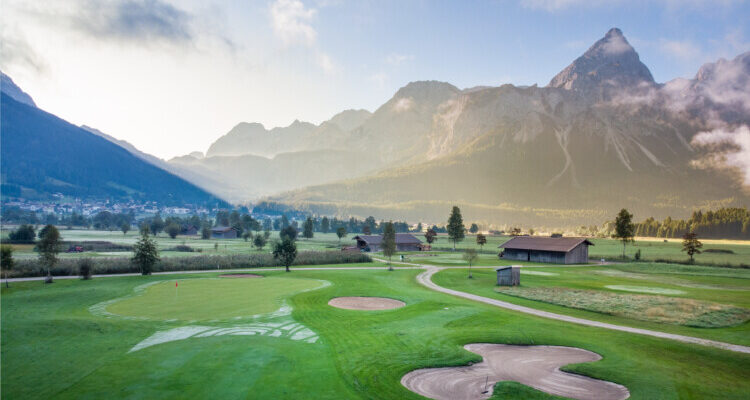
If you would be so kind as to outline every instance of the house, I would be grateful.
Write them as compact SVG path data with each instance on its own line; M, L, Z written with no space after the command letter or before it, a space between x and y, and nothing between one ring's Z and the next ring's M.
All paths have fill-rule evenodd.
M182 235L193 236L197 235L198 234L198 230L195 226L191 225L183 225L181 233Z
M395 233L396 251L421 251L422 245L421 241L413 235L408 233ZM356 246L360 251L371 252L376 252L381 250L382 235L358 235L353 238L356 242Z
M502 286L516 286L520 285L520 266L504 266L496 269L497 275L497 285Z
M211 237L219 239L232 239L237 238L237 231L231 227L221 226L219 227L215 227L211 229Z
M594 244L584 238L550 237L519 236L511 239L498 247L504 249L499 256L504 259L539 262L567 264L588 263L588 246Z

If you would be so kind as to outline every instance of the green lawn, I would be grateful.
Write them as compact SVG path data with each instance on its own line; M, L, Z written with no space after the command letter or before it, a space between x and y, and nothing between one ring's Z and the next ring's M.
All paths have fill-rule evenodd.
M193 283L201 286L200 294L183 307L210 310L203 303L222 301L230 311L225 316L242 315L243 290L237 287L232 300L223 300L211 284L225 284L216 274L106 278L89 281L61 280L51 286L36 282L14 283L10 289L2 289L2 395L6 398L213 398L420 399L398 383L404 374L416 368L456 365L479 361L478 356L463 349L463 344L479 342L576 346L603 355L602 361L568 366L567 370L623 384L630 390L633 399L722 398L745 398L750 390L750 356L711 348L558 322L516 313L434 292L415 283L416 270L317 271L297 270L291 273L264 271L265 279L236 279L231 281L283 282L267 296L285 300L293 309L290 315L260 317L257 323L272 327L292 323L305 327L319 336L315 342L296 340L291 335L255 334L198 335L180 341L169 337L154 345L133 351L134 347L157 334L198 326L232 331L239 322L228 320L195 322L179 320L133 319L93 312L91 308L104 303L108 311L119 303L113 300L133 295L137 287L153 282L163 282L148 286L168 296L177 278L181 288ZM337 296L381 296L403 300L408 306L396 310L365 312L332 308L326 302ZM500 383L494 398L552 398L514 383ZM439 280L457 280L463 270L438 273ZM322 279L331 286L292 294L295 290L317 286ZM258 298L257 292L246 290L248 298ZM186 310L183 318L193 318L192 311Z
M217 320L251 316L271 312L279 308L286 297L295 293L316 288L322 286L322 282L316 280L272 277L266 278L216 278L171 280L150 285L134 294L106 307L106 311L112 314L156 320L174 319L199 321L206 320Z
M524 267L521 272L521 287L534 289L541 288L560 288L589 290L620 294L642 294L609 288L608 286L632 286L647 289L668 289L681 293L662 296L711 302L750 309L750 270L646 263L629 263L620 265L573 267L542 267L536 268ZM464 270L443 270L434 276L433 281L442 286L544 310L606 322L659 330L746 345L750 345L750 322L723 328L700 328L646 321L598 312L588 311L500 293L496 290L496 274L494 270L480 268L473 271L474 279L467 279L468 272Z
M168 251L167 250L183 243L205 254L237 254L258 252L250 242L246 242L242 239L215 239L203 240L198 236L179 236L175 239L171 239L164 233L160 233L156 238L162 257L189 257L199 253ZM666 243L661 239L639 239L627 247L626 253L631 259L640 248L643 260L662 259L680 261L684 261L688 258L682 250L681 239L669 239ZM733 254L717 253L707 253L696 255L697 262L737 265L743 263L748 265L750 258L750 242L744 241L712 240L704 240L704 249L714 249L731 250ZM63 240L70 241L108 241L114 243L132 245L138 238L138 232L131 231L124 235L119 231L104 231L77 229L68 230L64 228L60 230ZM339 242L334 232L325 234L316 232L312 239L299 239L298 244L299 250L315 250L319 251L339 249L342 245L354 245L352 238L357 234L350 233ZM433 246L438 257L413 258L438 265L463 265L461 255L447 250L453 246L447 236L441 233ZM611 239L589 239L595 244L590 249L590 258L593 262L603 258L621 257L622 247L621 242ZM481 249L488 254L481 254L479 265L505 265L511 262L497 258L498 246L507 241L510 237L489 235L487 243ZM61 253L62 258L131 256L131 252L86 252L84 253ZM14 256L20 258L37 257L32 245L14 245ZM467 235L465 239L457 244L457 249L478 248L474 235ZM271 233L271 239L278 238L278 231ZM422 234L415 234L420 240L424 241ZM2 235L7 236L7 230L3 230ZM262 252L270 251L268 245Z

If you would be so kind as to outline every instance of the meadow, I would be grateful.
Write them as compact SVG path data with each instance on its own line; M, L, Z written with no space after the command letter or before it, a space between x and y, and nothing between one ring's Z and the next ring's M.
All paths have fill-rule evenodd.
M564 370L626 385L633 399L712 398L745 398L750 386L750 355L613 331L568 324L512 312L431 291L415 282L416 270L338 270L316 271L299 269L292 272L258 271L266 278L236 279L218 277L219 273L164 276L100 278L89 281L67 280L46 286L40 282L14 282L9 289L2 288L2 393L5 398L164 398L211 397L228 398L421 399L400 384L401 376L416 368L465 365L481 358L463 349L466 343L542 344L578 347L602 355L601 361L566 366ZM385 311L363 311L336 309L326 304L332 298L342 296L381 296L405 301L406 307ZM498 382L492 399L555 398L515 382ZM467 281L462 269L442 273ZM166 306L158 309L148 305L155 301Z
M161 233L155 237L162 257L188 257L200 254L218 254L222 255L266 253L270 252L270 244L261 250L254 248L251 243L240 239L202 239L198 236L186 236L180 235L173 240L165 234ZM743 241L708 239L704 241L704 250L709 249L723 251L718 253L708 252L696 255L696 264L711 264L737 266L750 264L750 243ZM684 262L688 260L688 256L682 251L681 239L671 239L636 238L635 243L626 245L626 254L630 259L634 258L636 251L641 250L641 259L645 261L665 260L669 261ZM139 237L138 232L132 231L125 234L119 231L106 231L75 229L61 229L62 240L73 242L102 241L125 245L133 245ZM353 238L357 234L350 233L339 241L334 233L325 233L316 232L313 238L298 240L298 250L323 251L336 250L343 246L350 246L354 244ZM457 249L474 248L482 252L480 263L487 265L498 265L498 246L511 238L506 236L487 235L487 244L482 247L476 245L475 235L467 235L466 239L457 243ZM602 258L610 260L622 257L622 243L612 239L590 238L595 245L589 248L591 262L595 262ZM455 264L460 262L460 256L452 252L453 244L445 234L440 234L432 246L435 251L447 257L445 264ZM131 257L132 251L88 251L83 253L61 253L60 258L101 257ZM37 256L33 249L33 245L13 245L15 258L33 258ZM194 251L190 252L175 251L175 246L184 245L191 247ZM270 239L278 238L278 231L271 232ZM424 241L423 235L415 234L420 240ZM3 237L7 236L7 229L2 232Z

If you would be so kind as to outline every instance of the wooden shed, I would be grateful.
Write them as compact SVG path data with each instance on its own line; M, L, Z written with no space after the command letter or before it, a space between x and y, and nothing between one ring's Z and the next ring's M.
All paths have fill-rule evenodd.
M516 286L520 285L520 266L504 266L496 269L497 275L497 284L500 286Z
M511 239L498 247L505 250L499 256L505 259L525 261L567 264L588 263L588 246L594 244L584 238L548 237L543 237L519 236Z

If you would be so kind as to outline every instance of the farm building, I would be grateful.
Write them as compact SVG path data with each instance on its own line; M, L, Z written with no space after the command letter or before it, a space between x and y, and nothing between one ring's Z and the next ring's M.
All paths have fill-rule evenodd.
M198 234L198 230L195 226L191 225L183 225L182 228L181 234L183 235L194 236Z
M504 266L496 269L497 275L497 285L502 286L516 286L520 285L520 266Z
M567 264L584 263L588 263L588 246L594 244L584 238L546 237L540 237L525 236L521 237L514 237L498 247L504 249L499 256L505 259L538 262Z
M396 247L397 251L422 251L422 244L420 240L413 235L408 233L396 233L395 236ZM381 250L382 235L358 235L353 238L356 242L356 247L362 251L370 252L376 252Z
M237 231L231 227L222 226L220 227L215 227L211 229L211 237L219 239L230 239L237 238Z

